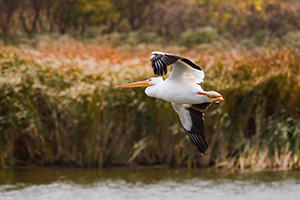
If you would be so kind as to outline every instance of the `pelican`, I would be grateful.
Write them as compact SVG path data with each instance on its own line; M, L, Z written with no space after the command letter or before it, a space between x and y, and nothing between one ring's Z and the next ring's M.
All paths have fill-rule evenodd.
M204 113L212 102L218 103L225 100L224 99L221 94L215 91L204 91L200 85L203 81L204 77L204 72L199 66L186 58L158 51L153 51L151 57L151 63L154 74L160 77L153 77L146 80L127 84L116 87L119 88L146 87L145 92L147 96L164 100L172 103L172 106L179 116L181 122L186 132L199 151L201 155L207 153L208 145L205 139L205 134ZM167 67L171 65L173 66L173 70L167 79L163 80L162 76L167 73Z

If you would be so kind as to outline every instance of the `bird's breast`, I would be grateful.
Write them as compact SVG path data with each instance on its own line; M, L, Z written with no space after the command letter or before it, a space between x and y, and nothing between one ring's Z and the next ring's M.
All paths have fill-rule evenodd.
M170 102L181 104L196 104L203 103L207 101L207 99L201 95L197 94L197 93L201 87L200 86L195 84L195 86L187 85L181 83L177 83L171 82L172 83L164 82L164 84L162 84L157 87L150 87L146 88L146 94L151 97L157 98Z

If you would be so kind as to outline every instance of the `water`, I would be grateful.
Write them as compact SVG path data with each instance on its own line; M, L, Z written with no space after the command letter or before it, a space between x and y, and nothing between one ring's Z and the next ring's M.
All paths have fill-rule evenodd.
M299 199L300 195L300 171L269 171L238 173L228 173L225 171L220 171L177 169L132 169L117 168L113 169L40 169L6 170L0 170L0 200L95 200L133 200L137 199L154 200L165 200L169 199L173 200L192 199L221 200L244 200L249 199L254 200L277 200L281 199L290 200Z

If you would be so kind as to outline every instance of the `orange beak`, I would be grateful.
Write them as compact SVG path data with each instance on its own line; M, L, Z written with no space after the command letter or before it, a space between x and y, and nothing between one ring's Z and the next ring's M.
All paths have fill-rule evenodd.
M132 83L126 84L120 86L116 86L116 88L125 88L140 87L147 87L153 85L149 83L151 81L147 80L145 81L140 81Z

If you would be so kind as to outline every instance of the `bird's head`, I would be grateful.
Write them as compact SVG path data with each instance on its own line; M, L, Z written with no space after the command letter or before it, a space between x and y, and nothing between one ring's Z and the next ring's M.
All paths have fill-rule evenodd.
M147 87L151 86L156 85L159 83L163 82L163 81L162 77L154 77L147 79L147 80L135 82L126 84L119 86L115 87L118 88L122 88L139 87Z
M215 102L218 103L222 101L224 101L224 100L223 96L219 93L215 91L204 91L206 92L202 91L204 92L199 92L196 94L207 96L211 102Z

